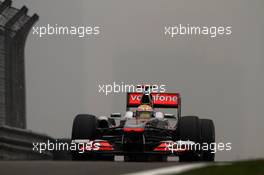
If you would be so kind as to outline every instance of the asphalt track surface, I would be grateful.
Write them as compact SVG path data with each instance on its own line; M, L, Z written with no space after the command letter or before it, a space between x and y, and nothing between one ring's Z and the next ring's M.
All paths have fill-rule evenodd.
M86 161L31 161L0 161L0 174L3 175L54 175L52 174L61 175L103 175L105 174L110 175L114 175L132 173L139 172L145 170L150 170L154 169L174 166L181 165L179 162L122 162L96 161L94 162Z

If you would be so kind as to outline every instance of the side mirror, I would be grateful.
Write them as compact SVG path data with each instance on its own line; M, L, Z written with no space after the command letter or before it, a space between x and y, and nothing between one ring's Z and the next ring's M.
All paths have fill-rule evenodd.
M111 116L111 118L120 118L121 117L121 113L113 113L109 116Z

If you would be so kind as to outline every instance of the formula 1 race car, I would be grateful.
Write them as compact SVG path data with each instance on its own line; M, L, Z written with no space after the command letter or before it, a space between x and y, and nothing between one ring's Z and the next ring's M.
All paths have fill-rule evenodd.
M74 120L72 130L72 142L79 143L89 143L89 147L83 145L78 148L80 149L72 152L72 156L73 160L94 160L103 159L114 160L114 156L123 155L125 161L166 161L168 156L179 156L179 161L183 162L190 161L214 161L214 153L211 146L215 141L215 131L213 121L208 119L200 119L196 116L181 116L181 101L180 94L176 93L127 93L127 108L125 114L114 113L107 117L104 116L96 117L94 115L84 114L77 115ZM161 108L173 108L177 109L177 115L167 114L157 110ZM206 149L201 148L201 145L207 145Z

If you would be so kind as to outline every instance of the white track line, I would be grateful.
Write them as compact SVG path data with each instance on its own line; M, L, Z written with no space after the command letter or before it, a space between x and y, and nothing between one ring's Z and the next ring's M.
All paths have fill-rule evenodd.
M196 163L192 164L188 164L176 166L160 168L158 169L142 171L137 173L131 173L125 175L155 175L168 174L172 174L181 173L188 170L204 167L208 165L208 163Z

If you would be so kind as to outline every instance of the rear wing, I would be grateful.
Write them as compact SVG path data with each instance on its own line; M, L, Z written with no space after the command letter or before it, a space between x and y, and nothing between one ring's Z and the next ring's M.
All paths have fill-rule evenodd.
M153 108L177 108L177 116L180 117L181 113L181 101L180 94L178 93L151 93L152 99ZM132 92L134 93L127 93L127 103L126 107L128 111L130 109L128 108L138 107L141 103L141 99L143 95L143 93L136 93Z

